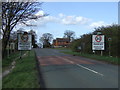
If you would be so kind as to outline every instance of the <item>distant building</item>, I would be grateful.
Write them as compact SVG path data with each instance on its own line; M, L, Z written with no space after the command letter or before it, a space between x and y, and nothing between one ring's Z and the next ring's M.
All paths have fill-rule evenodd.
M69 45L70 43L68 38L57 38L53 40L53 46L56 47L65 47Z

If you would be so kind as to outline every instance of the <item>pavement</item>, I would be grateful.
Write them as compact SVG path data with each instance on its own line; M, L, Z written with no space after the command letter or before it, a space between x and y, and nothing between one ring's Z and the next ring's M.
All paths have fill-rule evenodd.
M74 56L61 53L59 52L62 50L50 49L35 49L36 54L40 67L43 80L44 80L45 88L114 88L118 88L118 66L94 60L78 56ZM112 89L114 90L116 89Z

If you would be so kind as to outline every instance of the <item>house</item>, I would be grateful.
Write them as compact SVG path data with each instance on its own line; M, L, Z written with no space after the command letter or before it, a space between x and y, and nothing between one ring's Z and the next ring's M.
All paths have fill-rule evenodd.
M68 38L57 38L53 40L53 46L56 47L65 47L69 45L70 43Z

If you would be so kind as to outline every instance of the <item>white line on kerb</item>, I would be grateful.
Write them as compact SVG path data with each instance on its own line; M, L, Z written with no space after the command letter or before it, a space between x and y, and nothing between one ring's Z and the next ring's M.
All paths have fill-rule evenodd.
M92 72L101 76L105 76L104 75L98 72L88 68L83 66L79 64L75 64L78 66L87 70ZM70 63L74 64L74 62L68 59L57 56L59 58L61 58L66 61Z

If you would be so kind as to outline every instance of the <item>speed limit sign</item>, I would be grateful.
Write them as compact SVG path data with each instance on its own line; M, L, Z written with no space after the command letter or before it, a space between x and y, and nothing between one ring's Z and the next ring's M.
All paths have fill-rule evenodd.
M92 38L92 50L104 50L104 35L93 35Z
M25 33L21 35L21 39L23 42L27 42L28 40L28 35L29 34Z
M100 35L96 35L95 40L97 42L101 42L102 38L102 36Z
M23 33L19 33L18 36L18 50L31 50L32 48L32 38L31 34L29 34L25 32Z

